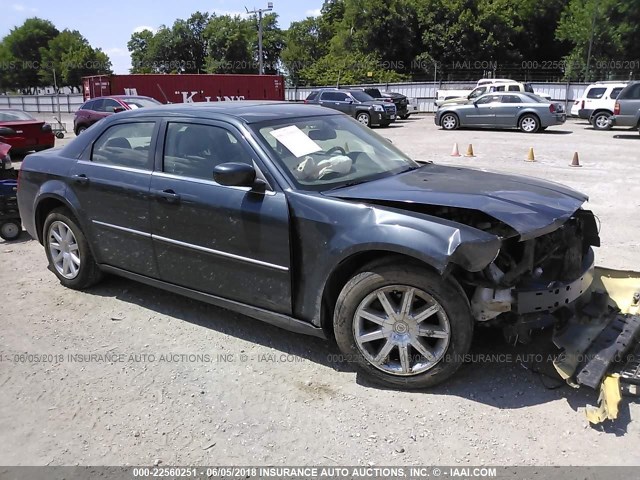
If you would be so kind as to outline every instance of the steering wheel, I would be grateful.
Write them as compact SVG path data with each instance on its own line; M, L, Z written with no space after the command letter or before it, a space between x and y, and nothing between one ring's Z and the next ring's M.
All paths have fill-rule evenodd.
M342 155L346 155L346 150L343 148L339 146L335 146L331 148L325 153L328 155L336 151L340 152Z

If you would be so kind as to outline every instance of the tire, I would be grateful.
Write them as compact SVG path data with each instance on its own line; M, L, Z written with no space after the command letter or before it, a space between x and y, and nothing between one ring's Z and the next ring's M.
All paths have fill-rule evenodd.
M389 127L391 123L392 122L384 122L386 123L381 123L379 126L383 128Z
M405 114L407 115L402 115L401 114L400 119L405 120L409 118L410 116L410 114Z
M58 132L55 134L56 138L61 139L65 138L64 137L64 133L62 132Z
M611 114L607 112L598 112L592 119L591 123L594 129L599 130L610 130L611 126L608 124L608 120L611 116Z
M456 114L450 113L445 113L440 120L440 124L444 130L454 130L459 128L459 120Z
M536 133L540 128L540 122L538 118L534 115L526 114L522 116L519 122L519 126L520 130L526 133Z
M365 112L361 112L356 115L356 120L360 123L367 126L367 127L371 127L371 118L369 114Z
M83 133L83 132L87 130L88 127L84 126L78 126L75 132L76 136L78 136Z
M21 223L18 221L9 220L4 222L0 225L0 237L6 241L10 241L14 240L20 236L22 229Z
M412 389L432 387L447 379L457 371L470 348L473 331L473 323L467 300L458 285L448 281L427 270L410 266L386 265L365 269L356 275L344 286L337 300L333 323L336 341L341 351L350 362L376 382L388 386ZM388 301L388 306L394 313L394 317L385 312L379 297L381 293ZM401 317L402 304L406 298L410 298L408 314ZM428 335L419 332L420 326L427 329ZM421 320L415 320L422 314L428 315Z
M102 274L94 259L85 236L79 226L75 218L68 209L61 207L51 211L44 222L43 237L45 249L50 268L65 287L79 290L88 288L101 280ZM59 260L53 256L55 251L61 256ZM66 236L69 231L71 236Z

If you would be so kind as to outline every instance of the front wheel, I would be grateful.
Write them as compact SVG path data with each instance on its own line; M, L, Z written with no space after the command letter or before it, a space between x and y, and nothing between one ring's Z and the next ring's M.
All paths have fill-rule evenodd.
M102 275L94 259L85 236L70 211L65 208L53 209L46 219L43 230L44 244L50 268L64 286L75 289L85 289L95 284L101 279Z
M364 112L363 112L356 114L356 120L362 124L367 126L370 127L371 125L371 119L369 114Z
M459 125L459 121L457 115L450 113L448 113L443 115L440 122L443 129L448 130L452 130L457 129Z
M607 130L611 129L609 121L611 114L604 112L600 112L594 116L592 122L594 129L599 130Z
M538 131L540 127L540 121L536 116L532 115L524 115L521 119L519 123L520 130L526 133L534 133Z
M352 278L345 286L339 296L334 314L334 331L337 343L342 353L360 369L374 380L387 386L407 388L422 388L434 386L450 377L460 366L470 347L473 329L473 324L467 302L460 289L453 284L426 270L409 266L383 266L372 269L366 269Z

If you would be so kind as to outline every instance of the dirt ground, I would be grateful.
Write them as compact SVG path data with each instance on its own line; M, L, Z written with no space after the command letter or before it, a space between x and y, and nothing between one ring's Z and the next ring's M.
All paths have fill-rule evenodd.
M191 465L476 465L639 465L640 407L625 400L618 421L591 428L584 417L585 405L596 402L596 393L587 389L575 390L547 376L549 341L543 334L531 345L514 347L505 344L498 331L478 331L473 346L474 359L446 384L427 392L406 392L376 388L346 365L335 362L336 349L324 341L287 332L217 308L115 277L84 293L63 288L47 268L43 247L24 234L17 242L0 242L0 280L3 286L0 339L0 464L7 465ZM571 185L591 195L589 206L602 221L602 248L598 249L598 265L640 271L640 188L639 184L640 138L637 131L593 132L585 122L571 122L534 136L510 131L441 131L434 126L432 116L419 116L378 132L415 158L535 176ZM471 142L476 158L449 157L454 141L464 153ZM583 168L569 168L574 151L578 151ZM537 163L524 162L530 147L534 148Z

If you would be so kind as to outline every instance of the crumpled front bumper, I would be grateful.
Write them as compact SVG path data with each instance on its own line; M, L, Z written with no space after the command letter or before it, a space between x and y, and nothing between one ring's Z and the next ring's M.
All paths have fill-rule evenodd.
M623 395L640 395L640 273L635 272L611 270L597 267L593 272L593 282L573 315L555 332L553 340L556 346L562 349L562 353L554 360L554 365L561 377L574 387L585 386L600 390L599 407L587 407L587 418L592 423L599 423L607 419L616 419L618 412L618 405Z

